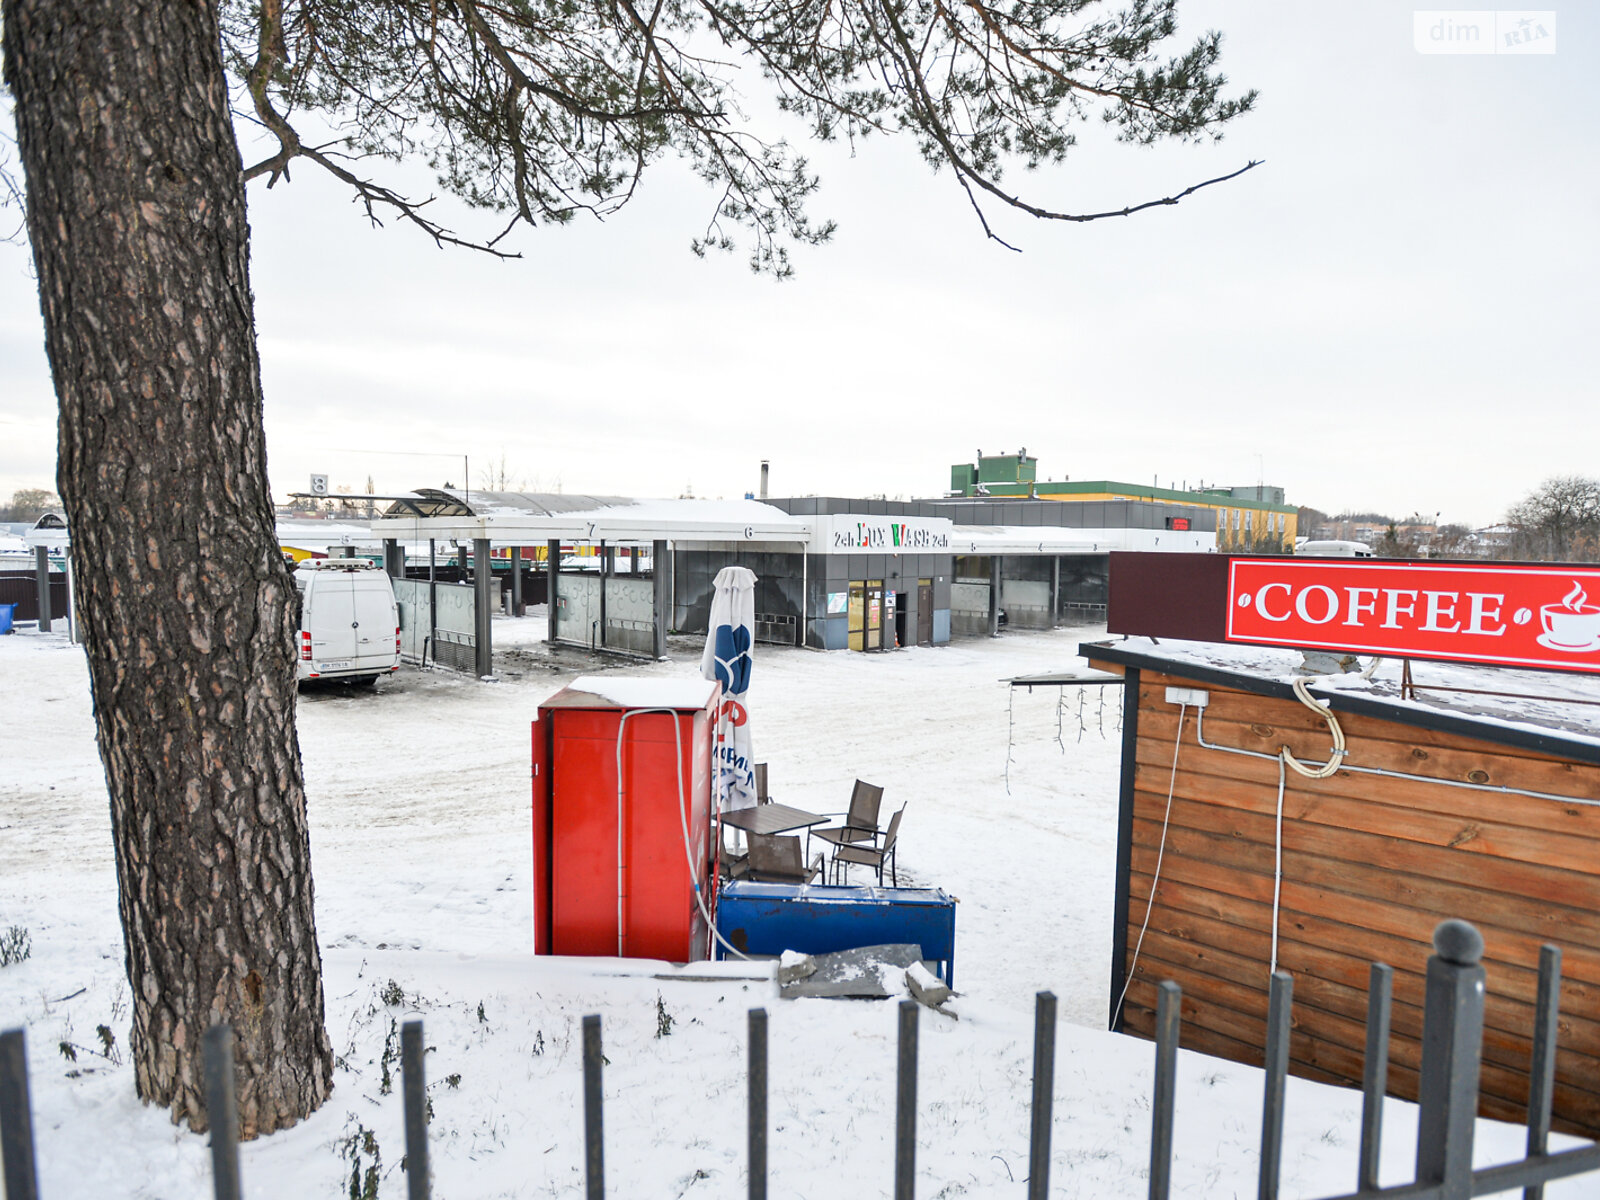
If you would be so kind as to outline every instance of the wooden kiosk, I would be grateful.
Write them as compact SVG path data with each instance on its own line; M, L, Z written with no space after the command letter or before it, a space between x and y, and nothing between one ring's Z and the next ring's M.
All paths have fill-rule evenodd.
M1191 556L1112 556L1111 630L1161 639L1082 646L1092 666L1125 675L1125 712L1111 1002L1114 1026L1148 1037L1153 1031L1156 983L1169 978L1182 985L1184 1045L1239 1061L1261 1063L1271 965L1295 976L1291 1071L1313 1079L1360 1084L1369 963L1382 960L1395 968L1389 1092L1414 1099L1420 1055L1422 972L1434 926L1445 916L1469 919L1485 936L1488 997L1480 1096L1483 1115L1520 1121L1527 1098L1533 1004L1541 943L1555 943L1564 955L1554 1112L1558 1130L1600 1136L1600 735L1600 713L1567 727L1444 708L1436 697L1405 697L1347 678L1308 687L1333 723L1300 700L1290 679L1300 654L1233 654L1167 642L1166 637L1266 645L1224 607L1267 586L1268 618L1295 609L1295 559L1277 560L1275 576L1255 576L1214 603L1211 581L1244 575L1227 559L1207 555L1187 579L1150 580L1148 562L1125 564L1120 585L1138 587L1142 603L1118 610L1119 559ZM1516 653L1524 641L1557 641L1514 623L1527 608L1515 597L1476 601L1481 626L1528 634L1520 641L1492 634L1494 651ZM1378 618L1395 578L1363 575L1319 582L1347 607L1351 587L1363 609L1375 588ZM1354 636L1330 620L1313 630L1273 629L1283 644L1347 651ZM1585 585L1598 573L1562 567L1523 571L1559 601L1569 582ZM1282 748L1313 770L1335 757L1334 722L1344 741L1333 770L1317 779L1283 765ZM1563 670L1600 671L1600 646L1579 653L1573 640ZM1365 560L1340 566L1410 571L1419 592L1439 591L1411 565ZM1151 599L1153 584L1183 601L1165 609ZM1302 606L1315 619L1325 612L1319 592ZM1501 595L1487 576L1473 584L1480 596ZM1446 658L1431 642L1416 657ZM1470 599L1452 615L1470 615Z

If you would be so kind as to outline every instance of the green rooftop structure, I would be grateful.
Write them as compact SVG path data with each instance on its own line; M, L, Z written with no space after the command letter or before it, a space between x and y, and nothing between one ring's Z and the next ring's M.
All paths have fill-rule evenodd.
M1036 478L1037 459L1027 455L1025 448L1013 453L985 455L979 450L976 464L954 464L951 469L951 491L964 495L983 494L976 491L978 487L1022 485L1026 495L1026 486L1034 482Z

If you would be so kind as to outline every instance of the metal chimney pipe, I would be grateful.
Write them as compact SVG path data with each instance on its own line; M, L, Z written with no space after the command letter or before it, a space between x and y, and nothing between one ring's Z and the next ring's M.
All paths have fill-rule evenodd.
M760 479L759 498L763 500L767 500L768 494L769 464L768 460L761 460L760 469Z

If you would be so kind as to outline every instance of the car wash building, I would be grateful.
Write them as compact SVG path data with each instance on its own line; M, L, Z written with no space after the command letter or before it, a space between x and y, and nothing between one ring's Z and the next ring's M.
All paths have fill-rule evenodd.
M1121 498L1078 502L949 498L913 501L828 497L751 500L660 500L423 489L403 497L387 497L389 511L369 525L395 580L406 654L484 675L492 671L491 614L502 606L520 615L531 575L539 578L533 603L549 602L549 641L615 653L662 657L668 632L705 632L715 576L725 565L745 566L756 573L756 637L765 643L876 651L994 635L1003 627L1044 629L1105 614L1108 554L1115 550L1207 552L1215 549L1215 514L1204 506Z
M1203 505L1129 499L1084 501L945 499L909 501L830 497L772 498L765 503L807 525L805 546L705 545L681 548L673 557L673 627L684 632L704 631L715 574L726 565L744 565L757 573L757 640L827 649L882 650L903 646L943 644L960 637L992 636L1002 627L1047 629L1068 621L1099 618L1105 613L1108 554L1114 550L1209 552L1215 548L1215 513Z

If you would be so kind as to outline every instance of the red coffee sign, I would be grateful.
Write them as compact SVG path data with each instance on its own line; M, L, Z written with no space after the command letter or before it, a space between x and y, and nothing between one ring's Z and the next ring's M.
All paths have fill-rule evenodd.
M1600 571L1566 566L1499 567L1235 558L1230 562L1227 633L1228 641L1349 651L1357 653L1600 672Z

